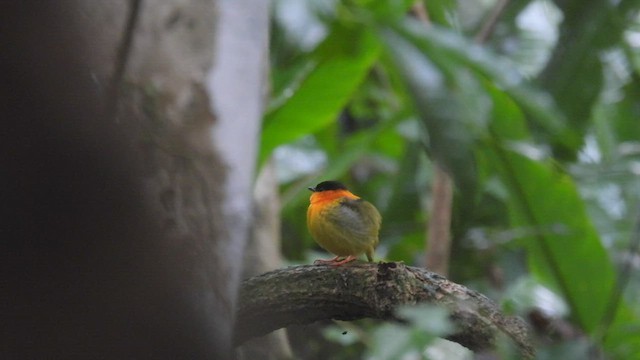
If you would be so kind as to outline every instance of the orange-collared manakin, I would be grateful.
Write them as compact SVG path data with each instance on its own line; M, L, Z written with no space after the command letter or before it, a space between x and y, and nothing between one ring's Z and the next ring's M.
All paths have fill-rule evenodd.
M308 188L313 192L310 198L310 203L307 213L307 225L312 236L321 247L337 256L331 260L317 260L313 263L329 264L337 266L355 260L358 255L365 253L369 261L373 261L373 253L379 241L378 236L381 223L381 216L375 206L350 192L342 183L335 181L325 181L320 183L314 188Z

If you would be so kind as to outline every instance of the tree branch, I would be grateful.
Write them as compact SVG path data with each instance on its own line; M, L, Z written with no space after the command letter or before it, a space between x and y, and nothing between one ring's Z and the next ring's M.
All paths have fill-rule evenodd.
M393 310L400 305L422 303L429 303L447 308L450 312L452 320L457 327L457 332L447 338L475 351L493 348L498 334L504 334L512 340L523 358L533 358L534 352L529 340L528 330L522 319L502 315L495 303L483 295L458 284L454 283L439 275L421 268L407 266L401 263L385 263L355 263L348 266L338 267L307 265L291 267L270 272L245 280L241 286L236 321L235 343L240 344L252 337L263 335L277 329L295 324L306 324L325 319L353 320L367 317L386 320L395 320Z

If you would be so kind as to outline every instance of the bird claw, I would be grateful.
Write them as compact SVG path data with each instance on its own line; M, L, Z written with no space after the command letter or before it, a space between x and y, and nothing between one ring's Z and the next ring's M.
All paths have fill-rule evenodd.
M314 261L314 265L324 265L339 266L350 262L355 260L357 258L354 256L350 255L341 260L338 260L340 256L337 256L332 259L325 260L323 259L319 259Z

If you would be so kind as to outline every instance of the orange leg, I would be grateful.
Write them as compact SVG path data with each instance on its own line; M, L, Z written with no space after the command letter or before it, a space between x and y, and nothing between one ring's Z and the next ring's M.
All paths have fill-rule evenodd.
M314 261L314 265L321 265L325 264L335 266L339 266L355 260L357 258L354 256L350 255L341 260L337 260L341 257L337 256L332 259L325 260L323 259L319 259Z
M314 261L314 265L332 264L336 262L338 260L339 256L335 256L334 258L330 259L318 259Z
M356 260L356 257L351 255L350 255L343 259L343 260L332 263L331 265L335 266L339 266L350 262Z

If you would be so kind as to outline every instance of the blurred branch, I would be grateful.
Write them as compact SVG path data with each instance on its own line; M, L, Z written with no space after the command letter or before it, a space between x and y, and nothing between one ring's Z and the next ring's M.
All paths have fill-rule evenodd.
M475 351L494 348L497 336L501 334L510 338L519 351L522 358L533 358L534 350L530 343L528 329L520 318L506 316L499 311L497 305L485 296L453 282L437 274L421 268L407 266L401 263L385 263L356 263L349 266L337 267L304 265L286 268L267 273L245 280L241 286L236 320L235 344L241 344L251 337L259 336L280 328L295 324L307 324L326 319L349 320L368 318L395 320L394 311L397 306L424 303L442 306L449 310L458 331L447 338Z
M415 17L421 21L426 24L430 24L428 13L422 0L418 0L413 4L411 8L411 12Z
M447 277L448 272L451 243L451 234L450 230L453 196L453 182L451 178L437 161L434 161L434 167L435 175L431 191L433 200L429 214L427 236L425 240L425 247L426 251L425 260L425 266L437 273ZM427 27L431 25L427 11L423 1L419 0L414 3L412 7L412 13Z
M428 231L426 258L426 266L433 271L444 276L448 275L450 253L451 239L450 229L453 197L453 181L447 172L441 168L440 164L434 163L435 175L432 187L432 196L433 200L431 206Z
M499 0L495 7L492 10L488 17L475 37L475 41L480 44L485 43L493 32L498 21L501 16L506 8L510 0Z

